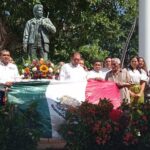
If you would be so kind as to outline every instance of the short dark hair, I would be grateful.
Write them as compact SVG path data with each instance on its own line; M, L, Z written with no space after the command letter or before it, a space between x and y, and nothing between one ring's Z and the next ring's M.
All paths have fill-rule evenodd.
M9 51L5 49L0 51L0 56L3 54L1 53L8 52L10 53L10 51Z
M71 57L72 58L76 55L80 55L81 56L80 52L74 51L76 52L72 52Z
M112 59L112 57L111 56L107 56L104 60L105 61L108 59Z
M97 62L103 63L98 59L95 59L95 61L94 59L92 63L93 65Z

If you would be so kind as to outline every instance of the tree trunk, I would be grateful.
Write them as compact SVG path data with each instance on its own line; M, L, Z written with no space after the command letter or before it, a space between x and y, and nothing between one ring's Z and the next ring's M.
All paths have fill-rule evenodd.
M0 20L0 50L4 49L5 46L7 42L7 34L4 23L3 23L1 19Z

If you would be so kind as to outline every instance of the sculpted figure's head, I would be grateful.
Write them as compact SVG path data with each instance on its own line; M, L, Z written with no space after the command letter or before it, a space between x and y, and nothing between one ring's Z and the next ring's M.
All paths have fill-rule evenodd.
M35 17L35 18L39 18L43 17L43 5L39 4L35 4L37 5L34 5L33 9L33 13Z

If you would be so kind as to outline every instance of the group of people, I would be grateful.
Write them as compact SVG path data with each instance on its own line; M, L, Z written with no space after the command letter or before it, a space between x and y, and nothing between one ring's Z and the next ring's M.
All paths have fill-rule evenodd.
M94 60L92 64L92 70L88 70L86 66L85 68L84 60L79 52L73 52L71 56L70 63L62 64L62 66L59 75L59 80L62 81L87 81L92 79L93 80L102 81L106 80L107 81L111 81L115 82L118 87L120 91L121 97L122 99L126 99L129 103L134 102L143 103L144 101L144 92L145 88L149 81L148 71L147 71L145 62L143 58L141 57L137 57L135 56L131 58L128 68L121 68L121 62L119 58L113 58L109 57L105 58L104 63L99 60ZM16 65L12 63L10 52L6 50L2 50L0 54L0 84L4 86L4 87L8 87L10 86L16 81L21 78L20 77L19 72ZM3 96L5 91L1 90L0 88L1 94L0 98L1 97Z
M140 103L144 103L144 92L145 88L149 81L148 71L147 71L145 62L143 58L135 56L131 58L129 65L127 68L121 68L121 62L119 58L113 58L109 57L105 58L104 63L99 60L94 60L92 66L93 64L93 66L92 70L89 70L85 67L84 62L79 52L75 52L71 55L71 59L70 63L64 64L61 69L59 76L60 81L61 80L65 80L78 81L89 80L94 79L92 80L102 81L106 80L107 81L111 81L115 82L118 87L119 88L122 100L126 99L128 103L136 102Z

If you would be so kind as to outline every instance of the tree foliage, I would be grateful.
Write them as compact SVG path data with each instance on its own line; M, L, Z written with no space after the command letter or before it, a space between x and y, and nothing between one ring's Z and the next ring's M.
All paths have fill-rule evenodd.
M94 55L94 57L101 57L105 51L111 55L120 57L122 49L135 17L137 17L138 13L137 9L138 5L138 1L132 0L60 0L43 0L39 1L44 5L44 16L47 16L48 12L50 13L49 17L57 28L57 32L55 35L51 35L50 52L50 58L56 61L62 60L67 61L70 55L73 50L81 50L84 54L83 48L96 46L98 51L93 51L89 48L87 48L87 55ZM23 32L26 21L33 17L32 11L33 5L40 0L1 0L0 10L3 20L7 25L7 26L12 33L15 34L18 39L17 41L21 43L22 39ZM136 26L136 29L130 43L129 48L133 52L137 50L138 46L138 41L137 36L138 32ZM85 59L89 60L90 56ZM21 51L21 48L18 50ZM99 53L96 52L100 51Z

